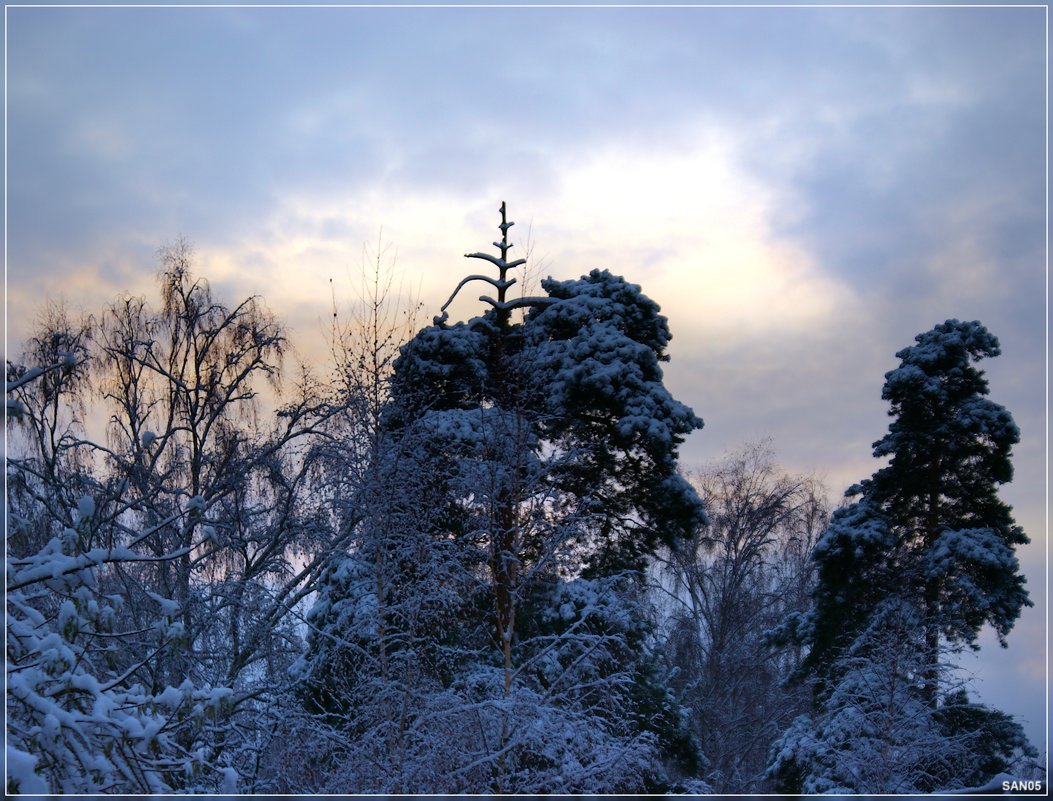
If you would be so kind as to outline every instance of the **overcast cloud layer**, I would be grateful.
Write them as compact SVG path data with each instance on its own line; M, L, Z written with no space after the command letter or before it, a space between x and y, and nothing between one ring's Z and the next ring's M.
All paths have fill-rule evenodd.
M886 430L881 378L916 334L950 317L981 320L1002 339L1003 355L988 366L993 398L1010 408L1022 430L1015 481L1004 493L1033 542L1022 554L1036 608L1022 618L1005 653L988 643L978 662L984 699L1021 717L1041 750L1045 725L1045 8L515 9L339 9L7 8L7 322L10 351L16 352L45 296L93 312L120 291L151 294L157 247L184 234L196 244L200 270L227 299L257 292L290 323L300 352L319 360L332 276L339 286L379 234L398 249L398 268L434 314L467 268L460 254L489 247L501 200L508 201L521 252L529 235L535 264L562 279L602 266L629 277L662 305L675 335L667 381L708 423L685 447L685 462L698 463L768 434L788 469L820 472L834 495L876 469L869 448Z

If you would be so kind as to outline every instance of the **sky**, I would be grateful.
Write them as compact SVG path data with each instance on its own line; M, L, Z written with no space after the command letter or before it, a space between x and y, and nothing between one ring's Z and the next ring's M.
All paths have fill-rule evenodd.
M1014 480L1002 493L1033 542L1019 552L1035 606L1024 613L1003 652L990 635L968 667L977 672L982 699L1019 717L1041 751L1046 741L1046 45L1047 13L1044 7L489 7L481 8L5 7L5 164L6 348L15 357L47 298L91 314L123 291L153 297L158 248L186 236L194 245L198 270L228 302L256 293L285 321L304 360L323 361L333 282L339 302L352 292L366 245L381 241L403 282L418 291L428 320L473 266L461 254L491 248L502 200L508 203L514 257L529 252L533 272L571 279L599 266L630 279L661 305L673 331L666 385L707 422L681 449L684 466L700 465L767 436L785 470L818 474L836 500L847 486L875 472L872 445L888 428L882 378L915 335L947 319L980 320L1001 340L1003 354L985 365L993 399L1009 408L1021 429ZM451 310L462 318L482 310L468 295Z

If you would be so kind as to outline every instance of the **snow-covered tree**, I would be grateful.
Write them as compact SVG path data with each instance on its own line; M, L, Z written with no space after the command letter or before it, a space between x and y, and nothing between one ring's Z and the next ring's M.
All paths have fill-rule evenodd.
M429 734L418 731L434 694L443 692L443 677L449 677L474 656L480 623L474 620L470 610L479 581L471 569L471 545L436 535L446 527L451 510L443 492L443 479L457 464L445 451L450 443L420 434L396 448L378 450L375 462L354 500L357 519L350 551L328 570L306 621L310 628L308 651L297 667L298 699L306 714L287 721L300 735L284 738L298 755L306 744L313 767L324 762L328 769L289 786L290 776L273 773L269 789L320 792L405 792L433 785L420 783L428 761L421 751ZM276 752L283 762L304 762L279 743Z
M690 535L704 517L697 495L676 471L677 448L686 435L703 424L688 407L674 400L663 385L661 367L670 333L657 305L621 278L599 269L576 281L543 280L544 296L509 299L507 291L516 281L507 274L524 260L508 261L508 223L502 204L500 255L468 254L498 266L499 277L469 275L458 288L475 279L495 287L498 298L481 297L491 308L483 316L449 326L444 313L406 345L395 365L390 427L393 434L432 415L453 430L474 430L498 452L481 454L480 467L491 470L486 483L475 486L488 492L463 495L488 517L482 526L496 599L495 632L500 642L514 627L514 594L526 570L553 571L557 555L569 570L638 568L657 545ZM530 309L523 321L512 322L513 310Z
M1010 507L998 498L997 487L1012 478L1011 451L1020 434L1008 410L987 398L988 383L974 362L1000 354L999 341L979 323L950 320L916 337L916 344L899 352L900 366L887 374L882 397L890 402L893 421L886 436L874 444L874 456L890 460L871 477L848 491L859 499L840 511L814 554L819 576L809 664L820 672L841 643L867 625L873 606L892 592L915 603L924 620L917 631L930 655L929 664L937 664L941 637L953 645L973 646L983 624L990 625L1003 643L1024 605L1030 605L1014 548L1029 541L1012 519ZM935 706L938 694L937 677L930 677L927 692L930 706Z
M813 712L798 716L772 747L770 776L777 791L788 793L891 794L927 793L978 786L1017 766L1021 759L1035 755L1019 724L1006 715L970 701L963 681L957 680L945 648L937 665L930 664L928 651L917 647L916 630L923 620L921 611L901 599L891 597L877 606L868 625L839 655L834 667L837 677ZM925 679L935 673L941 677L944 690L937 709L927 703Z
M321 467L348 540L329 567L306 623L310 632L309 648L293 673L299 680L265 760L261 787L274 792L347 792L356 788L395 791L415 788L427 764L416 732L418 715L440 686L434 677L449 674L471 638L462 628L471 618L461 613L478 582L459 544L435 534L450 527L445 518L462 514L449 505L444 489L446 477L458 469L449 442L433 424L421 426L395 443L381 420L389 398L391 363L412 333L413 304L392 288L392 272L383 266L380 247L345 318L334 311L332 346L343 400L333 420Z
M874 445L874 456L890 460L871 477L847 491L853 501L837 511L813 552L817 573L813 612L787 616L776 637L808 648L803 672L815 678L818 721L836 720L844 694L855 694L875 662L873 642L895 639L904 656L892 672L881 662L880 673L896 677L898 693L887 696L905 709L923 708L926 730L947 733L938 727L940 711L956 687L948 682L948 655L975 645L981 626L990 625L1003 643L1023 607L1030 604L1014 549L1028 540L996 490L1012 478L1011 449L1020 437L1009 411L987 398L988 383L974 362L1000 354L998 340L979 323L950 320L916 337L916 344L899 352L900 366L887 374L882 397L891 403L889 432ZM879 792L872 784L856 784L858 792ZM895 635L889 638L885 619L895 619ZM901 786L920 786L912 778ZM956 737L973 737L959 730ZM887 726L881 736L892 737ZM919 716L903 711L913 721Z
M678 741L679 712L666 694L629 691L630 686L659 687L656 676L644 681L652 656L643 636L614 626L597 635L598 611L583 610L582 621L556 634L539 626L547 598L558 594L584 569L592 581L607 581L642 562L661 543L688 536L704 517L697 495L676 472L676 447L702 421L665 391L660 366L669 337L665 319L637 287L602 270L568 283L547 279L544 296L509 298L510 272L523 260L509 261L508 222L502 209L500 255L469 254L497 266L498 277L468 276L496 289L485 315L450 326L445 311L403 347L394 368L377 461L379 485L363 498L354 551L342 567L333 570L312 616L311 648L303 672L307 705L346 732L331 757L348 783L340 789L531 792L605 788L616 792L664 786L663 760L691 747ZM567 662L563 681L550 683L562 657ZM571 747L555 747L571 731L581 739ZM346 676L345 686L336 688L327 676ZM598 676L584 670L589 664L604 665ZM625 594L606 584L602 594ZM601 657L617 651L625 661ZM345 659L355 670L335 668ZM534 666L548 659L548 672Z
M478 590L465 603L426 595L424 587L457 589L448 579L449 563L423 566L445 571L436 583L417 573L403 588L404 602L389 603L383 634L379 635L374 577L368 568L353 576L353 559L329 586L348 590L337 601L327 594L310 619L326 637L303 664L308 713L289 718L274 788L318 792L518 792L628 792L673 786L692 772L695 748L680 719L680 710L665 688L649 637L648 616L618 580L576 580L539 587L521 611L522 631L517 636L516 673L508 691L501 659L496 659L479 611L471 602L481 599ZM421 624L403 619L402 612L422 607Z
M677 672L674 682L707 762L704 777L716 792L758 792L766 789L767 754L773 741L811 703L808 693L800 686L787 686L784 680L800 663L796 649L772 649L764 636L785 614L809 609L813 575L810 552L827 519L822 490L813 478L783 474L777 469L769 442L751 444L689 477L703 499L711 524L677 547L660 553L653 573L656 599L663 610L666 657Z
M131 530L121 544L98 542L96 501L84 494L67 513L70 524L42 543L48 531L47 514L25 515L9 508L7 518L6 602L7 616L6 661L6 792L29 794L111 792L140 793L170 792L174 788L232 790L238 774L207 747L209 731L223 715L232 692L225 688L198 688L188 679L176 686L144 686L140 672L157 655L180 649L185 635L176 601L150 594L161 612L147 630L130 631L119 621L127 615L127 595L113 591L113 578L119 571L178 560L203 544L200 539L183 549L162 553L145 553L137 547L153 532ZM59 429L61 386L53 380L36 393L25 392L32 383L56 374L66 379L84 367L75 351L64 351L60 360L46 367L24 369L8 366L7 394L22 394L7 405L43 447L39 459L30 461L40 472L25 480L23 489L56 512L54 495L42 490L51 469L57 477L68 428ZM185 509L166 523L175 523L189 512Z
M510 423L534 439L528 446L546 458L546 483L561 495L562 509L590 515L590 525L581 531L579 560L583 566L612 570L641 567L643 558L660 544L690 535L704 518L696 493L677 472L677 449L687 434L701 427L703 422L664 388L661 367L671 335L657 304L642 294L639 287L602 269L576 280L542 280L544 296L508 298L508 290L516 281L506 273L524 260L507 261L509 223L502 208L500 256L474 252L468 257L485 260L499 267L498 279L475 274L462 281L480 280L498 289L497 298L481 297L491 308L482 316L448 326L445 312L407 344L395 365L391 429L427 413L495 407L515 417ZM521 323L512 321L516 309L529 309Z
M283 399L275 415L264 414L257 397L267 381L276 389L285 337L280 325L255 297L231 307L214 298L207 282L192 275L191 249L182 243L162 251L161 304L156 308L142 298L120 297L90 325L77 327L55 312L30 344L29 357L50 354L58 366L33 383L9 368L9 384L20 414L8 460L9 553L26 560L78 530L77 553L118 552L124 555L95 573L101 595L121 598L121 610L105 640L120 645L108 653L121 688L138 685L148 697L185 686L228 693L209 726L192 732L184 727L176 739L185 752L204 747L207 761L238 771L249 782L274 717L273 690L288 682L288 666L300 652L300 635L290 612L310 591L338 531L331 506L317 482L320 440L334 406L308 374ZM158 648L157 632L162 620L178 635ZM81 497L91 497L93 510L87 521L75 513ZM37 602L62 606L55 590L42 594ZM75 372L62 365L71 359L80 366ZM182 776L182 788L201 786ZM96 433L104 414L105 435Z

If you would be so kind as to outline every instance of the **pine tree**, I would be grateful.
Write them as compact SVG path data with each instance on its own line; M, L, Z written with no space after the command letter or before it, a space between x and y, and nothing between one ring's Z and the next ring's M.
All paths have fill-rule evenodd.
M478 252L466 255L498 266L499 278L473 274L464 279L432 325L420 331L396 359L389 424L393 433L425 414L448 410L498 409L511 415L511 425L529 441L529 447L546 458L546 486L558 494L563 515L573 510L589 518L589 526L579 527L580 565L605 572L642 567L645 555L691 534L705 518L698 495L677 472L677 451L686 436L704 424L688 407L673 398L663 384L662 364L671 335L661 309L636 286L605 270L595 270L577 280L561 281L550 278L541 282L545 295L509 299L507 290L517 282L507 274L526 260L507 261L509 223L502 203L500 257ZM497 298L480 297L491 307L483 316L449 326L446 308L469 281L481 281L497 288ZM512 322L513 310L529 309L522 322Z
M497 267L497 276L469 275L433 321L404 346L394 364L377 457L393 469L372 509L362 508L356 550L322 588L303 676L308 706L341 723L352 744L333 757L353 790L460 792L627 792L662 789L692 774L696 747L681 725L679 710L664 685L647 620L634 597L646 555L693 532L705 518L696 492L675 471L678 445L703 422L664 389L660 364L671 335L657 305L624 279L599 269L575 281L542 281L543 295L513 298L510 272L525 261L509 259L508 220L502 203L498 254L467 254ZM495 290L484 315L451 325L446 310L465 284L482 281ZM335 657L348 660L342 698L329 698ZM375 778L362 768L368 764L386 766Z
M799 716L772 746L768 775L776 791L790 794L845 793L888 794L927 793L984 785L995 775L1023 767L1037 755L1025 737L1022 727L1009 716L969 700L964 683L942 658L936 661L942 692L938 708L930 707L920 678L928 675L933 665L926 650L918 646L917 631L924 621L919 609L909 602L891 597L876 607L867 627L839 652L829 672L837 678L827 683L812 713Z
M949 659L966 647L975 648L981 627L990 625L1003 645L1023 607L1030 604L1014 548L1029 541L996 491L1012 478L1011 450L1020 434L1008 410L987 398L989 384L974 362L999 355L999 342L981 323L949 320L916 337L916 344L896 353L902 364L886 374L882 397L891 403L889 432L874 445L874 455L889 462L846 494L857 499L837 511L812 554L818 573L812 613L790 616L775 633L775 640L794 641L809 647L803 671L816 679L816 717L806 728L838 720L837 706L858 692L859 676L879 673L896 686L895 703L905 721L927 720L925 739L914 730L905 742L912 750L927 748L919 743L948 736L947 720L967 721L948 707L961 702L960 692L948 685ZM837 743L827 742L817 749L783 750L772 765L785 791L800 791L793 777L816 776L816 762L801 761L801 753L837 753ZM979 769L957 755L956 770L940 773L946 781ZM892 785L855 784L854 792L903 792ZM953 735L960 740L985 738L958 725ZM887 655L889 641L895 641L903 656L890 665ZM937 783L909 785L923 790L946 789ZM850 715L858 716L859 702L853 699ZM786 737L798 744L805 741L789 732Z
M987 398L988 382L973 362L1000 355L999 341L978 322L950 320L916 337L916 344L897 353L901 366L886 374L882 398L890 402L893 421L887 434L873 446L875 458L891 457L888 464L848 493L860 496L857 502L839 511L815 553L819 576L811 665L820 668L844 636L851 636L864 625L874 605L892 594L912 600L923 613L922 633L930 665L936 665L941 636L953 646L973 646L984 623L992 627L1002 643L1025 605L1030 603L1013 549L1029 540L1013 520L1010 507L998 498L997 487L1012 479L1011 447L1019 441L1019 431L1007 409ZM930 707L937 703L938 683L932 674L925 685Z
M475 456L486 467L470 494L480 512L496 604L495 634L505 652L506 674L511 672L509 648L515 625L516 598L530 573L554 575L557 570L587 569L593 575L643 567L643 558L658 546L689 535L704 519L700 500L675 469L678 445L703 422L664 389L660 364L671 336L657 305L621 277L597 269L575 281L544 280L545 296L509 299L508 290L517 280L507 275L526 260L508 261L510 221L501 205L499 256L482 253L465 254L498 267L498 278L472 274L461 282L434 322L405 346L394 366L391 425L394 434L439 414L455 440L467 429L473 429ZM446 310L462 287L478 280L495 287L498 297L481 296L490 308L483 316L448 327ZM515 309L530 309L521 323L511 321Z

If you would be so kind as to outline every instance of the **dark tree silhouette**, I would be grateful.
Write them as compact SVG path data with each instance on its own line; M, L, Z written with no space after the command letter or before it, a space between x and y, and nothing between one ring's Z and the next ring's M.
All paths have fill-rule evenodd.
M974 362L1000 354L999 342L981 323L949 320L916 337L915 344L896 353L902 364L887 374L882 397L890 403L893 420L886 435L874 445L874 455L889 463L846 493L857 500L838 510L812 554L818 571L812 613L787 617L776 637L809 647L803 671L816 679L816 719L795 723L774 756L773 770L783 790L819 792L848 787L857 792L911 792L947 789L976 775L978 762L1003 764L1022 736L1018 726L993 725L996 713L974 705L967 708L948 661L963 648L975 646L982 625L990 625L1003 643L1028 599L1014 548L1029 541L996 491L1012 478L1011 449L1020 435L1009 411L987 398L988 383ZM890 758L882 770L874 773L873 754L881 752ZM913 752L929 754L923 771L906 756ZM994 746L991 731L1006 734Z
M386 789L411 786L418 766L447 754L449 769L426 785L437 791L628 791L666 787L660 759L678 760L688 774L694 751L662 682L642 611L639 569L661 543L670 544L691 534L705 518L696 492L677 472L677 447L702 421L664 389L661 366L671 334L656 304L620 277L598 269L574 281L543 280L544 295L511 297L512 272L526 260L510 260L509 221L502 203L498 254L466 254L497 268L497 276L473 274L462 280L435 320L402 348L393 368L377 458L389 477L359 527L365 546L333 573L312 620L316 628L304 680L313 705L330 713L350 699L358 721L384 719L387 732L410 750L388 771L402 784L375 784ZM494 290L480 299L489 309L466 322L450 323L447 310L462 288L480 281ZM397 717L385 717L369 699L384 697L397 682L416 688ZM325 698L334 658L361 665L339 698ZM572 729L585 733L554 750L539 743ZM438 687L461 700L437 713ZM465 710L475 710L477 723L468 728L457 721ZM420 636L424 619L436 634L426 647ZM367 608L350 597L373 597ZM365 565L366 552L385 555ZM358 751L345 762L362 764ZM458 731L435 738L447 726Z

